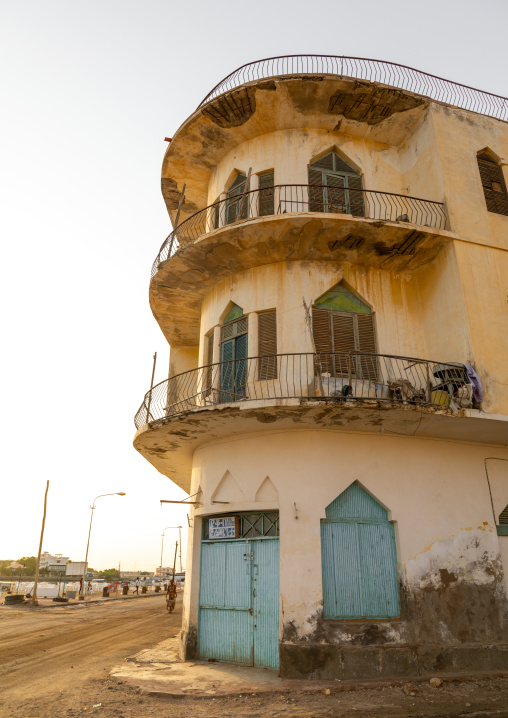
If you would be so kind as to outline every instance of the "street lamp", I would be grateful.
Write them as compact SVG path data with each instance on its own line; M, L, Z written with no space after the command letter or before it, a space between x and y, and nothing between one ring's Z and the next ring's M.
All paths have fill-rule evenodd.
M96 508L95 503L99 497L114 495L125 496L125 492L117 492L96 496L91 507L91 517L88 538L85 558L81 589L79 599L84 600L86 593L86 581L87 563L89 546L90 538L93 516L93 512Z
M160 573L160 579L162 583L162 574L163 554L163 545L165 533L166 530L173 529L179 529L179 540L181 540L181 532L182 526L178 526L174 527L166 527L163 531L161 535L162 536L161 551Z

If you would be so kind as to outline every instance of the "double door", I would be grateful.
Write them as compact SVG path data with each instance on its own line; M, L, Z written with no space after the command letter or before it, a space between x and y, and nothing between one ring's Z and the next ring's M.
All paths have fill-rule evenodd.
M200 660L212 658L234 663L271 668L277 668L279 664L278 645L279 621L279 538L263 538L255 540L243 540L203 542L201 550L198 637L198 653Z

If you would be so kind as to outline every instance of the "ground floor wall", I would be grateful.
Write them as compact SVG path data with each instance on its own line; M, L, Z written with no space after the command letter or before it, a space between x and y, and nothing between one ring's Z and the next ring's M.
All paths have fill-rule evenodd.
M360 678L448 672L508 670L507 551L495 529L497 507L508 504L508 462L498 462L494 497L484 469L487 456L508 459L508 451L485 446L401 436L358 434L326 429L295 431L258 433L210 443L195 451L191 494L201 491L201 504L192 512L189 538L187 578L182 636L182 654L189 659L197 657L198 637L200 554L202 523L211 514L276 510L280 512L280 597L279 646L281 674L293 678ZM355 482L386 510L394 529L401 615L389 620L330 620L324 619L321 526L327 507Z

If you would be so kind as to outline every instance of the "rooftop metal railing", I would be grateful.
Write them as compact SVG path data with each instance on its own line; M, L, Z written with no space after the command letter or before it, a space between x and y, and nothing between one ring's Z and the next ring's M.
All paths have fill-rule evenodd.
M346 353L289 353L234 360L203 366L172 377L156 385L146 395L134 418L136 429L148 423L169 419L186 413L238 402L295 399L306 401L348 402L358 401L450 407L465 407L473 401L471 391L463 389L469 382L465 368L462 364L445 364L422 359L351 351Z
M160 264L174 254L177 250L188 246L205 234L217 228L250 218L299 212L313 212L347 214L374 220L407 222L439 229L446 228L447 217L442 203L409 196L374 190L316 185L287 184L256 189L221 200L192 215L171 232L164 242L153 264L151 277L156 274Z
M356 57L317 55L288 55L268 58L245 64L231 73L214 87L199 105L198 109L215 98L244 84L258 80L290 75L309 74L329 74L384 84L451 105L506 121L508 117L508 98L458 83L396 63Z

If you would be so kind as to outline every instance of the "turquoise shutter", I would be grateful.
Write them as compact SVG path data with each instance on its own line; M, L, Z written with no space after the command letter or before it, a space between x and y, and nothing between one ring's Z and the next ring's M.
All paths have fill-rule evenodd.
M321 542L323 589L323 610L325 619L387 619L400 617L400 605L396 551L394 529L384 508L355 482L326 508L327 518L321 521Z
M369 524L365 523L357 524L360 560L361 562L360 571L362 579L362 615L367 618L397 617L400 611L394 532L393 525L387 522L385 523Z
M235 361L235 390L237 395L241 396L245 396L246 391L247 357L247 334L243 334L236 339L235 354L235 359L240 361Z
M221 402L228 402L233 400L234 386L234 363L232 360L234 359L235 339L230 339L221 343Z

